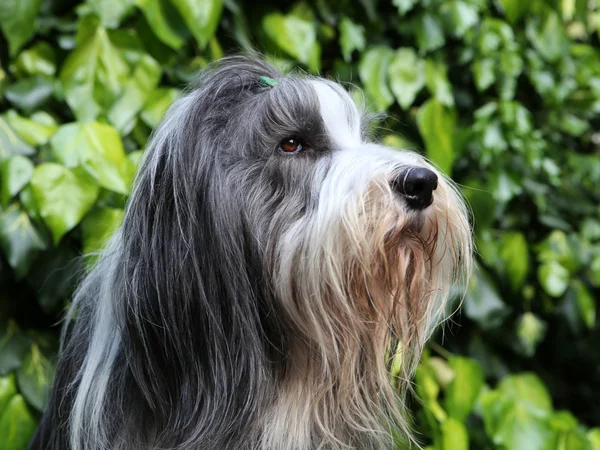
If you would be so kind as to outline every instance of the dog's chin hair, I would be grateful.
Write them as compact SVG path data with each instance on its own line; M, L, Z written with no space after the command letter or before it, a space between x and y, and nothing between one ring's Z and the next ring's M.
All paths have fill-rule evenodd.
M175 102L149 142L121 227L77 291L65 323L52 396L32 450L390 450L397 440L413 441L406 407L411 378L427 339L446 316L450 287L465 286L470 271L472 248L467 210L455 185L418 154L394 151L363 139L361 116L349 96L339 85L322 79L279 74L262 60L233 57L210 67L201 77L197 87ZM410 167L428 168L439 175L431 206L417 212L390 184ZM290 135L306 139L306 151L292 156L277 152L277 144ZM400 351L401 371L392 381L390 368ZM261 75L279 80L275 88L258 84Z
M281 388L277 405L267 419L264 448L293 449L389 449L394 447L394 438L415 442L405 408L406 393L410 391L410 378L416 368L425 342L447 314L448 287L466 284L471 262L471 248L466 208L452 183L446 179L440 182L432 209L425 217L407 215L383 177L381 183L373 182L341 206L335 196L328 197L336 203L330 206L324 198L319 207L326 211L318 220L298 224L283 237L277 249L279 263L274 271L275 283L296 336L288 363L289 377ZM402 361L401 372L393 380L389 370L399 350ZM301 448L299 442L308 443Z

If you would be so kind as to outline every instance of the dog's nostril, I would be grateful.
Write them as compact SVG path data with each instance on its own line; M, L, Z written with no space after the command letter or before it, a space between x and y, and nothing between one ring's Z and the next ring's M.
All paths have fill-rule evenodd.
M393 189L404 196L409 206L415 209L423 209L429 206L433 200L433 191L438 187L438 178L434 171L424 168L419 168L415 167L406 169L401 172L397 178L393 180L391 184Z

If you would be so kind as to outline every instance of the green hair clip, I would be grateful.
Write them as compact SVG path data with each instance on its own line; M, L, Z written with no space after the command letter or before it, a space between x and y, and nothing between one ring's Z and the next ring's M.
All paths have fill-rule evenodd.
M259 83L264 86L270 87L274 87L278 82L277 80L264 76L260 76L259 79Z

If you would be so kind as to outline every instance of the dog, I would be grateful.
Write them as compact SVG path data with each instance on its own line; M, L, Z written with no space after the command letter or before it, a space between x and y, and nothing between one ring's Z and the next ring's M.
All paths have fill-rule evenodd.
M326 79L299 74L283 75L258 57L232 56L211 64L188 91L172 105L151 137L120 227L97 262L78 287L64 327L56 376L48 407L30 448L49 450L282 450L393 449L399 440L410 439L410 420L406 410L406 393L426 340L446 316L451 289L463 286L471 268L472 242L468 211L455 185L418 154L384 147L368 139L368 116L360 111L342 86ZM392 364L401 365L392 377Z

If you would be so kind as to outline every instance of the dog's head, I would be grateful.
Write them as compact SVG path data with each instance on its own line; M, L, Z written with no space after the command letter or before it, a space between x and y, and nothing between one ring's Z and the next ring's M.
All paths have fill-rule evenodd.
M102 280L100 308L116 322L98 322L93 339L100 342L115 333L136 386L129 394L151 411L154 418L149 432L159 435L172 424L178 436L209 436L205 442L233 441L232 420L247 432L255 429L263 449L317 448L322 443L362 443L358 448L373 448L378 438L361 438L387 427L399 408L390 380L390 363L400 349L404 380L414 368L425 340L444 316L449 289L470 270L471 240L466 208L453 183L415 153L393 150L367 140L365 119L341 85L315 77L280 74L264 61L232 56L205 70L195 87L173 105L149 144L120 232L94 273ZM107 362L84 363L76 415L95 420L86 410L86 401L100 406L96 390L107 396L110 386L94 387L102 364L117 364L108 355ZM175 401L191 402L189 408L162 407ZM251 424L258 413L262 425Z

